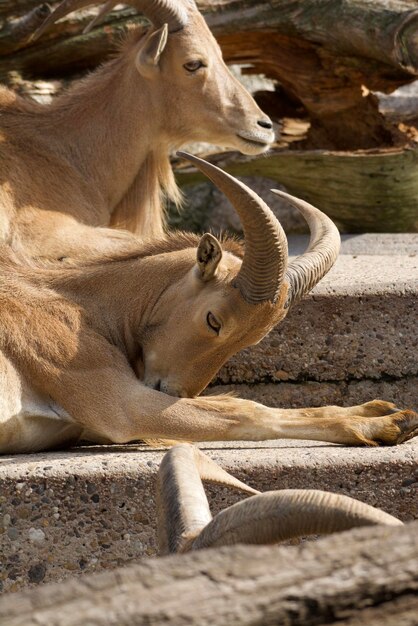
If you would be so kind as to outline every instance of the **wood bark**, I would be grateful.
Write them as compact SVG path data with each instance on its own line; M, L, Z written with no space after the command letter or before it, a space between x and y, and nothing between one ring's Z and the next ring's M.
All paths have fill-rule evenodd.
M252 159L231 153L208 158L235 176L261 176L275 180L286 187L288 191L309 201L330 216L343 232L418 232L418 146L405 149L390 149L371 152L344 152L317 150L306 151L292 150L274 150L266 158ZM204 177L188 165L177 163L176 176L181 185L193 184L204 181Z
M9 21L2 30L0 42L0 54L9 54L25 46L28 42L33 32L41 25L51 12L50 6L45 3L35 7L25 15L17 20Z
M359 529L295 547L260 547L238 546L146 561L113 571L42 587L0 599L0 622L9 626L49 626L104 625L132 626L168 623L172 625L223 626L237 625L266 626L270 624L303 625L335 624L381 626L397 623L411 626L416 623L418 606L418 521L402 528L374 527Z

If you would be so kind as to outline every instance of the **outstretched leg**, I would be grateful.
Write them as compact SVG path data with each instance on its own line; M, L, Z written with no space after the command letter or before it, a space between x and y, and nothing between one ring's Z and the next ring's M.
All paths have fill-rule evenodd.
M341 417L328 416L326 407L315 410L316 417L309 416L310 409L283 409L269 408L255 402L226 396L203 397L191 399L176 399L139 385L124 412L126 418L122 423L114 424L113 432L109 435L112 440L123 442L138 438L149 439L167 439L197 441L232 440L260 440L284 438L306 439L353 445L394 445L418 435L418 415L411 411L397 411L387 415L371 417L360 415L349 415ZM131 405L131 401L136 394L137 400ZM318 415L322 410L322 418Z
M393 403L376 399L362 404L348 407L334 406L335 405L329 406L312 408L300 409L306 417L317 417L321 418L326 417L375 417L394 414L399 412L401 410Z
M40 354L40 346L36 344L33 357L25 360L27 375L35 382L41 376L43 393L63 409L71 422L87 433L91 440L121 443L139 439L164 439L186 441L259 440L287 438L306 439L353 445L393 445L404 441L418 434L418 415L411 411L399 411L386 415L371 416L354 414L333 415L334 407L325 407L318 409L288 409L270 408L256 402L227 396L213 396L193 398L176 398L144 386L136 377L123 354L99 335L85 332L71 354L60 348L61 344L72 345L66 338L65 333L71 332L63 325L54 345L56 345L55 362L44 368L48 355ZM35 337L40 334L35 327ZM31 339L26 335L27 343Z

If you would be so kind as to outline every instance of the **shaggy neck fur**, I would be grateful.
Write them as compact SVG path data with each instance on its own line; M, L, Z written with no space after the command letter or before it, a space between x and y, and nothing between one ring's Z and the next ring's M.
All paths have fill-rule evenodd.
M105 204L109 209L109 222L113 226L127 229L135 233L146 232L153 237L162 235L164 223L163 205L166 197L179 205L182 196L177 187L169 161L170 140L162 135L155 103L150 102L149 90L144 88L144 80L135 68L135 53L143 34L142 29L135 28L124 41L116 57L73 86L49 105L41 105L23 100L5 89L0 92L1 126L13 136L13 126L19 125L20 136L26 133L33 144L34 131L41 142L44 128L52 140L56 152L72 164L93 188L100 190Z

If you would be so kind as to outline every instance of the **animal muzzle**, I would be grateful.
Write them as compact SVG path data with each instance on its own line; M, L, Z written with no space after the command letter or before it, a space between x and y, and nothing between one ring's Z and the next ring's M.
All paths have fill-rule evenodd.
M271 144L274 142L275 138L274 132L244 131L237 132L237 136L240 141L240 151L245 153L249 150L251 154L263 152L270 148Z
M180 385L163 378L145 378L144 383L147 387L174 397L191 397L191 395Z
M241 129L236 132L236 136L239 141L239 150L244 153L253 154L257 154L262 153L269 149L275 140L275 134L272 121L268 117L263 117L254 124L251 124L250 128Z

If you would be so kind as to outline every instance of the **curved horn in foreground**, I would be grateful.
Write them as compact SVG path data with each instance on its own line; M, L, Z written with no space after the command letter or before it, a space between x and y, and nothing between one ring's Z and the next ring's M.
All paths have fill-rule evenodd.
M197 448L189 444L181 444L169 450L163 458L158 473L157 488L158 533L159 553L164 554L183 551L208 523L212 518L206 496L201 479L236 488L246 492L252 495L258 492L227 473Z
M290 306L313 288L331 268L337 259L340 248L340 236L337 228L330 218L318 209L306 202L282 191L270 190L275 194L285 199L300 211L309 225L311 236L309 246L305 253L290 262L286 272L286 279L289 283L289 290L286 308Z
M354 527L379 524L395 526L403 524L400 520L380 510L346 496L315 490L283 490L263 493L238 503L219 513L201 532L189 548L193 550L239 543L252 544L269 544L311 534L326 534L350 529Z
M241 268L233 284L237 287L245 300L251 304L255 304L267 301L275 302L279 294L287 266L287 240L284 232L279 222L267 205L259 196L244 184L214 165L204 160L184 152L177 152L178 156L186 159L191 162L199 169L226 195L233 205L239 216L243 227L245 242L245 253Z
M402 525L401 521L380 510L349 497L317 490L285 490L260 493L231 476L198 449L188 443L172 448L163 458L158 475L157 501L159 545L160 553L179 552L238 543L257 544L269 544L311 534L326 534L362 526L379 524L394 526ZM201 478L239 489L255 495L228 508L212 519Z
M129 4L135 8L149 19L155 27L160 27L167 23L170 32L175 32L182 29L187 23L188 19L188 15L185 6L176 0L125 0L123 4ZM37 39L53 24L58 20L75 11L92 5L101 3L93 0L63 0L34 34L32 39ZM107 13L113 9L118 2L114 0L108 0L105 5L100 11L98 16L93 20L94 24Z

